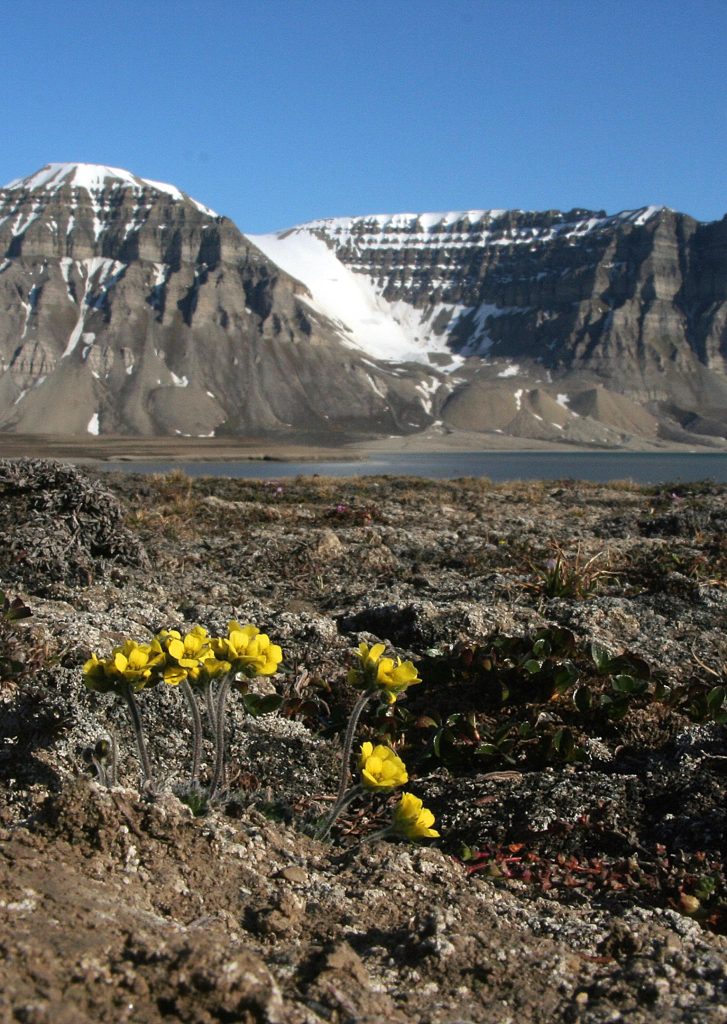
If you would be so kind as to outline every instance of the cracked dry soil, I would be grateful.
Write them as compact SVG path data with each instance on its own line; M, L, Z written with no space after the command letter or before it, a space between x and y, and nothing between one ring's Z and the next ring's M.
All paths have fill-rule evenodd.
M725 682L725 488L711 485L670 488L391 479L263 481L101 476L49 461L0 461L0 589L27 602L33 616L16 626L3 622L0 697L0 1020L11 1022L411 1022L725 1022L727 989L724 924L725 726L659 701L635 698L622 718L576 715L570 694L518 693L501 705L452 652L484 651L495 636L523 637L558 626L574 639L576 662L591 643L639 656L662 684L696 693ZM251 719L229 702L230 790L217 807L199 818L173 794L188 765L190 733L181 696L170 689L142 694L142 712L160 785L156 796L142 795L128 723L113 699L84 690L80 668L91 651L106 654L126 637L142 640L158 629L201 624L219 633L231 617L254 622L284 647L286 671L270 683L285 699L280 713ZM310 828L335 792L341 729L354 696L344 680L351 653L359 641L388 640L399 653L418 662L424 682L400 702L408 717L396 735L411 776L409 787L435 812L441 840L421 845L382 842L357 844L387 818L386 800L353 804L327 844L311 839ZM511 759L476 755L472 735L454 734L433 753L431 720L471 712L481 740L510 715L548 736L568 726L583 758L558 757L543 743L515 746ZM571 558L597 555L608 572L590 595L547 597L538 571L558 544ZM83 752L112 730L118 739L120 785L107 790L93 778ZM373 707L361 722L361 740L392 724Z

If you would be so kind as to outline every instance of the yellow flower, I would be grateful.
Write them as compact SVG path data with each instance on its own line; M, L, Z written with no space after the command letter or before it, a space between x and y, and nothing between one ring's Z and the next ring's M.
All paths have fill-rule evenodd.
M162 678L167 685L178 686L187 679L189 674L189 670L179 665L172 664L165 667L162 674Z
M168 653L175 662L185 668L193 668L208 655L211 655L210 640L204 627L196 626L183 638L177 630L165 631L158 635L158 639L162 642Z
M211 639L203 627L197 625L183 637L178 630L162 630L156 638L166 652L167 664L162 673L165 684L177 686L186 679L192 682L199 682L231 670L230 663L217 660L211 646Z
M359 664L348 672L348 682L353 685L368 687L379 686L383 691L383 695L389 704L393 704L399 695L409 687L422 681L411 661L402 662L400 658L383 657L385 645L381 643L370 646L362 642L359 646L358 658Z
M270 638L253 625L249 624L243 626L232 620L228 626L228 637L212 640L213 650L218 659L229 662L234 672L242 672L248 676L272 675L277 672L282 658L282 651L279 646L271 643Z
M116 690L118 687L119 680L112 675L108 673L107 669L109 665L108 661L98 659L96 655L92 654L91 658L85 662L83 668L84 684L90 689L94 691L104 693Z
M395 661L391 658L380 658L377 668L377 684L385 690L388 703L393 704L401 693L405 691L408 687L422 682L415 667L411 661L402 662L398 656Z
M423 807L422 800L410 793L405 792L394 810L394 814L391 828L395 832L410 840L438 837L439 833L431 827L434 823L435 819L431 811Z
M385 644L381 643L369 647L366 643L359 644L359 658L362 669L375 677L378 664L385 650Z
M364 742L361 747L358 765L361 775L361 782L367 789L376 790L388 790L404 784L408 781L408 775L404 763L391 748L383 745L374 746L369 742Z
M358 664L349 670L347 678L350 685L366 687L372 686L376 679L378 663L385 650L385 645L380 643L369 648L367 644L362 642L358 649Z
M118 690L122 684L128 684L136 691L143 689L162 665L165 659L164 653L158 641L153 641L149 644L138 644L132 640L127 640L119 647L115 648L109 658L101 660L94 655L84 664L83 670L85 686L102 693Z

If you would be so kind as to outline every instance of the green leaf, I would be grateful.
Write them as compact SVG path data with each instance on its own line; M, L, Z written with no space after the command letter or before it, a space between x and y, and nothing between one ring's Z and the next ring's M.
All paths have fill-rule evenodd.
M574 634L568 629L560 626L550 628L549 633L553 650L562 653L572 653L576 646L576 642Z
M537 658L549 656L551 649L548 639L542 638L537 640L533 645L532 652Z
M0 591L0 612L5 619L10 622L17 621L31 616L32 612L24 603L21 599L17 597L11 600L7 596L3 591Z
M246 711L253 717L258 717L262 715L271 713L279 709L282 703L282 698L276 694L261 695L252 693L246 693L242 698Z
M713 715L719 711L724 703L727 695L727 690L724 686L718 685L711 690L707 696L707 706L711 715Z
M610 719L614 721L620 721L625 717L629 709L628 699L622 698L612 701L610 705L607 709L607 713Z
M671 693L670 687L666 684L660 681L657 681L654 686L654 698L660 701L668 699Z
M19 674L24 667L23 663L14 659L12 659L0 656L0 673L4 673L9 676L14 676Z
M551 744L554 750L563 757L567 759L571 757L575 749L575 745L572 733L569 729L564 728L557 731L552 738Z
M437 758L441 758L441 744L443 736L443 729L439 728L433 739L433 750L434 754Z
M487 742L481 744L475 751L476 755L492 757L499 756L500 751L497 745Z
M511 732L511 724L507 722L496 730L493 736L493 742L498 745L499 745L504 738Z
M635 692L637 684L635 679L631 676L626 674L621 674L614 677L611 684L614 691L623 694L632 694Z
M706 697L700 693L686 708L687 713L692 720L696 722L703 722L708 716L708 709Z
M578 711L585 714L591 710L592 704L591 694L589 688L585 686L579 686L575 691L573 695L573 701Z
M533 675L537 673L541 670L542 666L542 661L534 659L530 659L524 663L523 667L529 674Z
M710 875L704 875L699 878L693 894L701 900L706 900L714 893L717 883L717 877Z
M441 721L427 715L425 715L418 718L415 723L417 728L437 728L441 727Z
M627 675L627 672L620 675L614 676L610 684L617 693L628 693L634 695L645 693L648 688L648 682L644 679L636 679L632 676Z
M571 661L567 660L558 666L554 674L554 681L556 689L561 694L578 680L578 671Z
M596 642L591 643L591 657L599 673L604 673L608 671L610 663L610 656L606 649Z
M623 673L628 674L641 679L649 679L651 675L651 667L647 661L639 655L626 651L610 660L608 668L613 674Z

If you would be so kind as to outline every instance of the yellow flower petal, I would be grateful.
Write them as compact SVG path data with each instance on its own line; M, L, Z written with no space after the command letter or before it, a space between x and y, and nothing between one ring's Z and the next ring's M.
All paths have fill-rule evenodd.
M361 782L367 789L391 789L404 784L408 781L408 775L404 764L392 749L383 745L374 746L370 743L364 743L361 747L361 752L359 758L359 768L361 772Z
M185 650L185 645L181 639L173 638L167 642L167 651L173 658L178 660L184 656Z
M392 824L393 830L406 838L413 840L424 838L434 838L439 836L438 832L431 827L435 819L432 812L422 807L422 801L411 793L403 793L394 813Z

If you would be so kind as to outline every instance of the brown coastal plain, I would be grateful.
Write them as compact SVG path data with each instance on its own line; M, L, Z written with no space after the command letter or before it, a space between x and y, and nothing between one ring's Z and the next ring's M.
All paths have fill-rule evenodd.
M709 482L663 487L552 482L429 481L410 478L243 480L109 474L41 458L0 458L0 719L0 1021L34 1024L197 1022L503 1024L693 1022L723 1024L727 1019L726 767L727 488ZM281 698L278 710L254 718L236 693L228 700L228 783L212 807L188 791L191 734L187 707L177 687L161 686L138 694L156 781L143 792L128 718L113 696L84 689L82 667L92 652L106 656L127 638L146 642L159 629L202 626L220 636L230 619L255 623L283 648L283 671L256 686ZM380 642L416 665L422 680L394 705L368 706L356 739L390 743L407 764L410 790L435 814L438 838L417 844L368 839L389 820L395 795L353 800L325 842L313 836L336 791L342 734L356 694L346 678L358 644ZM98 459L99 445L23 448L24 440L5 435L1 453ZM122 449L105 441L106 458L170 458L170 442L127 441ZM118 783L107 787L91 761L113 737L118 747ZM297 448L246 447L247 457L301 458ZM206 458L240 457L239 443L201 445ZM209 781L215 754L205 739L202 780Z
M79 463L102 461L256 461L260 460L300 462L334 460L359 460L380 452L408 454L417 453L463 452L552 451L572 452L588 450L675 452L699 451L716 452L727 449L727 441L711 438L709 446L702 447L624 435L624 443L621 447L608 449L511 436L502 434L437 427L403 436L358 435L332 432L209 438L107 436L95 437L0 433L0 458L57 458Z

